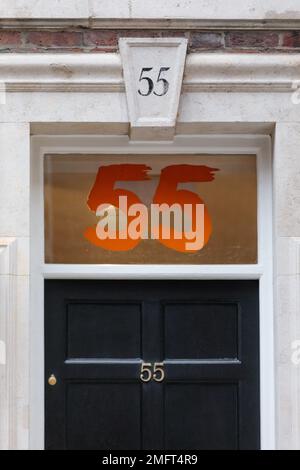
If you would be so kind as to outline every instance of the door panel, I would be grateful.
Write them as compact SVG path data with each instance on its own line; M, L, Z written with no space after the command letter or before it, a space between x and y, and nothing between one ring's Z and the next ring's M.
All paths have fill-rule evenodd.
M140 438L142 433L140 412L141 408L141 387L139 384L101 383L69 383L67 386L67 409L66 413L67 433L67 448L74 449L91 450L95 449L102 450L113 449L117 450L125 448L129 450L133 450L140 446Z
M45 281L46 427L46 449L137 449L259 449L259 338L258 285L255 281L50 281ZM164 362L165 379L161 384L153 381L143 385L140 379L141 362ZM51 387L46 381L52 373L57 377L57 385Z
M124 358L141 357L141 342L140 338L141 320L141 305L129 303L127 304L116 303L86 302L70 302L67 306L67 336L68 358Z
M239 305L232 303L208 303L192 302L187 302L183 303L174 303L164 305L165 322L165 358L200 359L218 359L225 358L238 359L238 334L239 312Z
M193 384L169 384L166 386L165 397L166 448L177 450L183 449L187 450L202 449L210 450L211 449L238 449L238 384L200 383Z

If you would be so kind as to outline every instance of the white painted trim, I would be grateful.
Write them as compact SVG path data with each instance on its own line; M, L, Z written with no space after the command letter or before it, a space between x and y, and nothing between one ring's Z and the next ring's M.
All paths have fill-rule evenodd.
M32 165L31 231L32 235L31 246L32 288L31 305L31 391L30 447L35 449L44 447L44 353L43 282L44 278L97 279L105 278L114 279L120 278L159 279L260 279L260 318L261 434L261 449L275 449L274 364L273 299L272 234L272 185L271 140L269 136L227 135L191 136L176 136L173 142L132 142L125 136L32 136ZM258 251L259 261L257 265L192 266L182 265L162 266L152 265L140 266L108 265L44 265L43 260L44 247L43 238L43 158L46 153L100 153L120 154L124 153L178 154L189 153L256 154L258 175Z
M5 83L7 92L96 92L126 92L122 72L122 67L120 55L116 53L96 54L40 54L0 54L0 71L1 81ZM300 73L300 58L298 54L250 54L195 53L187 55L183 85L183 92L219 91L242 92L291 92L293 82L299 81Z
M258 181L258 231L259 235L258 240L258 261L264 265L264 272L260 279L260 378L261 410L261 448L264 450L270 450L275 449L276 442L275 431L275 355L274 332L274 301L273 280L274 276L273 267L273 212L272 181L271 140L269 137L260 148L258 152L258 165L257 169Z
M139 279L172 279L216 279L216 273L224 279L259 279L263 274L263 267L260 265L153 265L104 265L86 265L82 264L78 265L75 264L70 266L58 264L46 265L43 266L44 277L48 279Z
M15 330L16 326L16 296L17 298L16 287L17 261L16 239L11 237L0 238L0 340L6 356L4 363L0 363L0 450L15 449L17 440L16 409L16 369L15 365L16 351L16 334Z

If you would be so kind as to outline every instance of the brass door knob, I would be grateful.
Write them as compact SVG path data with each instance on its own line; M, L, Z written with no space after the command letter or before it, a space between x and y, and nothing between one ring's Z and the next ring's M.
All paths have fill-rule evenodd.
M51 386L55 386L57 384L57 380L54 374L53 374L49 377L48 382L48 384Z

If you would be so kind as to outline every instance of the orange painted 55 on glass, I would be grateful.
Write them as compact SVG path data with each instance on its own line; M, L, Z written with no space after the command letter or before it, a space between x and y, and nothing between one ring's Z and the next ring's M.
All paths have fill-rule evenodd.
M201 250L208 242L212 232L212 224L210 215L205 203L199 195L189 190L179 188L179 184L209 182L214 180L214 172L219 170L203 165L192 165L184 164L167 166L161 170L159 181L150 207L142 203L139 197L131 190L115 188L116 184L120 182L146 181L151 179L149 175L150 167L144 164L118 164L114 165L101 166L98 171L95 182L88 197L87 205L99 218L98 224L92 227L88 227L83 236L93 244L110 251L126 251L134 249L143 239L154 239L168 248L180 252L192 253Z

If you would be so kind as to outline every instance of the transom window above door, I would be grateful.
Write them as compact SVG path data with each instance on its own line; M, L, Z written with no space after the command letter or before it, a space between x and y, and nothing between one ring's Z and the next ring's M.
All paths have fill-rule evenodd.
M257 264L257 174L256 155L219 155L191 154L162 155L47 154L44 161L45 263L64 264Z

